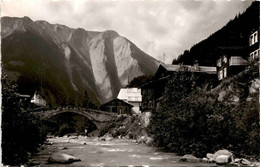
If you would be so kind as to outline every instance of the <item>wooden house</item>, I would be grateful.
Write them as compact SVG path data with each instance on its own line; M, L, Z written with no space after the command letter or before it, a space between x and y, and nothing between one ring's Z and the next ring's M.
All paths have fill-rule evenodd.
M131 114L131 108L134 106L124 101L117 98L115 99L114 99L101 105L100 108L101 110L111 112L119 114L117 115L124 114Z
M141 86L142 101L141 110L143 112L151 111L151 110L155 109L158 103L162 97L165 90L166 83L167 83L170 76L175 74L178 71L185 70L186 68L187 72L191 72L204 75L209 78L216 79L217 81L217 76L216 67L199 66L197 61L195 62L193 66L189 65L179 65L165 64L161 64L158 68L153 80Z
M221 80L227 77L229 77L237 74L243 70L244 70L248 63L246 59L245 59L241 56L237 56L225 55L221 57L217 60L217 67L218 79Z
M259 42L260 38L260 28L259 26L258 30L252 32L249 38L249 51L250 53L248 61L249 59L249 61L258 60L260 55L260 40Z

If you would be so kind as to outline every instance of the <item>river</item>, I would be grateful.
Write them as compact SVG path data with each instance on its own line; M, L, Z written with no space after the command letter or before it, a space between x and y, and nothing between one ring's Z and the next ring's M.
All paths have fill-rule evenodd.
M109 141L101 141L96 138L87 138L83 136L77 137L62 137L48 138L48 141L53 145L47 145L43 146L41 150L37 154L32 157L30 161L41 166L52 165L59 166L59 165L64 166L64 164L48 164L47 160L50 154L55 152L69 154L81 159L81 161L75 162L71 164L65 164L65 166L105 166L211 166L214 164L200 163L193 163L181 162L177 161L182 157L173 153L169 153L163 152L151 147L147 147L146 145L142 144L137 144L134 140L124 139L113 139Z

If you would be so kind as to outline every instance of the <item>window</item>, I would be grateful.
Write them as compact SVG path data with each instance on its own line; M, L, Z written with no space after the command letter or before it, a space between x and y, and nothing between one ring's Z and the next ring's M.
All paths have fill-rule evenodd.
M249 59L249 61L253 61L254 57L253 59L254 56L254 53L251 53Z
M254 43L258 42L258 32L255 32L254 37Z
M253 35L251 35L249 39L249 45L251 46L253 43Z
M223 71L221 69L218 73L218 76L219 80L223 79Z
M227 77L227 68L224 68L224 77L223 75L224 78Z
M249 44L250 46L258 42L258 32L257 31L251 35L249 39Z

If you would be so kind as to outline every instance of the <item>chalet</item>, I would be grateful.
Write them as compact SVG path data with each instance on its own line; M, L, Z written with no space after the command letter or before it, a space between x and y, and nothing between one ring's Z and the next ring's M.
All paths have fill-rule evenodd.
M46 101L41 97L39 93L35 92L30 102L35 105L37 106L46 107Z
M101 110L111 112L119 114L117 115L124 114L131 114L131 108L134 106L124 101L117 98L115 99L114 99L106 103L101 105L100 108Z
M260 30L258 27L258 30L252 32L250 36L249 37L249 44L248 51L249 49L249 54L244 52L246 49L247 48L244 48L241 50L242 56L240 55L236 55L228 53L227 53L219 58L216 63L217 65L217 67L218 79L221 80L227 77L229 77L237 74L242 71L247 67L248 63L256 60L259 60L260 52L260 41L259 43L260 35Z
M249 38L249 53L250 51L249 59L247 60L252 61L257 59L258 61L260 54L260 41L259 43L260 37L260 28L259 26L258 30L252 32L252 33Z
M20 98L19 99L22 110L24 110L28 108L30 103L30 95L26 95L17 93L16 95Z
M218 79L217 78L216 73L216 67L199 66L198 62L196 60L193 66L187 65L179 65L165 64L161 64L158 68L153 80L141 86L142 102L141 108L142 112L149 111L150 111L155 108L156 108L158 101L162 98L165 88L166 84L168 81L169 77L178 71L184 70L185 69L189 72L191 72L204 75L208 78Z
M121 89L117 97L117 98L126 102L134 106L133 107L131 110L132 114L139 114L141 113L140 108L142 100L141 89L135 88L121 88Z
M217 63L217 69L218 79L221 80L227 77L229 77L237 74L243 70L247 65L247 60L242 57L243 56L238 56L224 55L218 59L216 65Z

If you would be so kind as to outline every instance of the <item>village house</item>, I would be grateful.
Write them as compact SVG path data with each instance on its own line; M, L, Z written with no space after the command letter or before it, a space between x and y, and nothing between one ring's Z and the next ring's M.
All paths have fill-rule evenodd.
M193 66L189 65L180 65L164 64L160 64L156 73L153 80L141 86L142 101L141 110L143 112L148 112L156 108L158 103L162 97L165 89L166 84L168 81L169 77L178 71L185 69L189 72L193 72L194 74L198 73L204 75L208 78L217 79L216 72L217 74L216 67L199 66L198 62L196 60Z
M142 100L141 89L135 88L121 88L121 90L120 90L118 95L117 98L122 100L134 106L133 107L131 110L131 113L134 114L139 114L141 113L140 108Z
M117 115L124 114L131 114L131 108L134 106L124 101L117 98L116 98L101 105L100 108L101 110L111 112L119 114Z
M33 104L37 106L44 107L46 107L46 101L41 97L39 93L35 92L30 102L32 103L30 104Z
M259 29L255 31L252 31L251 35L249 37L249 45L248 47L249 53L247 52L243 52L247 49L245 48L244 47L242 51L240 48L241 51L239 52L244 54L242 55L236 55L228 53L227 53L219 58L216 63L217 65L217 67L218 79L221 80L227 77L233 76L244 70L248 65L248 62L259 60L260 52L260 46L259 39L260 35L259 31L260 31Z
M242 56L238 56L224 55L218 59L216 65L217 63L217 69L218 79L221 80L227 77L229 77L237 74L243 70L244 70L248 63L246 59L245 60Z
M249 59L249 61L258 60L260 55L260 41L259 43L260 35L260 28L259 26L258 30L252 32L252 33L249 38L249 51L250 53L248 61Z

